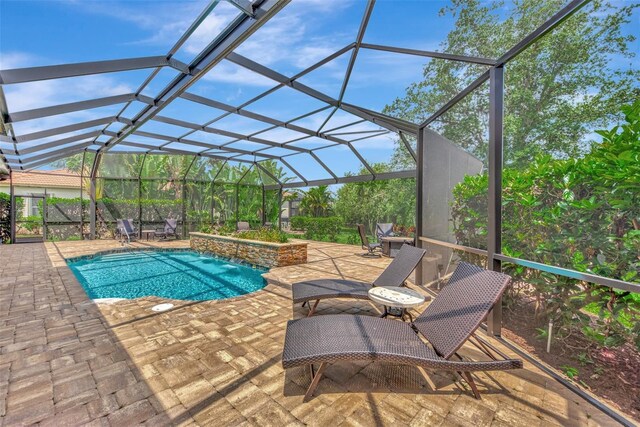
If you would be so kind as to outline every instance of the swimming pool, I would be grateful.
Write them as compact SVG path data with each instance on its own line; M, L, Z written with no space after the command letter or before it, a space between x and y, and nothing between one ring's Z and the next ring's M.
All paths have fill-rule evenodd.
M106 254L88 258L69 259L67 263L91 299L108 298L123 298L130 299L148 296L155 296L172 299L197 301L229 298L257 291L266 286L266 281L261 276L266 270L239 264L189 251L126 251L128 252Z

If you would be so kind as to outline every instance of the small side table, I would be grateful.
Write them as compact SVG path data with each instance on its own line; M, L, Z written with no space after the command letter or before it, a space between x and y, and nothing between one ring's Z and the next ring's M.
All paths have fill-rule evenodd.
M155 230L141 230L141 235L146 238L146 241L149 241L149 237L150 235L153 236L155 232Z
M403 287L394 288L386 287L373 287L368 292L368 297L374 302L383 305L385 310L381 317L386 317L389 315L399 317L404 321L405 316L408 316L411 322L413 322L413 318L407 310L420 305L431 298L423 295L411 289ZM389 311L388 307L399 309L401 314L397 315Z

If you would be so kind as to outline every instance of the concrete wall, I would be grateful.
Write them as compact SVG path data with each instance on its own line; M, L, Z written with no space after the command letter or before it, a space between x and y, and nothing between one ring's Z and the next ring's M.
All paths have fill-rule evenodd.
M423 187L423 211L422 224L423 236L447 242L456 243L451 220L451 204L453 200L452 189L468 175L475 175L483 172L483 165L481 161L434 131L425 128L424 135L424 157L422 166L424 170ZM437 245L422 245L429 249L423 268L423 281L427 283L437 278L439 264L446 266L451 254L451 250Z

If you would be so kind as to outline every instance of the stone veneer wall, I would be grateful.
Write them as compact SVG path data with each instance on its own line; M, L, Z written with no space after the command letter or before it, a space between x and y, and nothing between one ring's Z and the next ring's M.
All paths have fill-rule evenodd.
M229 236L214 235L202 233L192 232L190 235L190 245L192 249L201 252L209 252L224 257L243 260L249 263L269 268L276 267L303 264L307 262L307 243L278 243L264 242L252 240L240 239Z

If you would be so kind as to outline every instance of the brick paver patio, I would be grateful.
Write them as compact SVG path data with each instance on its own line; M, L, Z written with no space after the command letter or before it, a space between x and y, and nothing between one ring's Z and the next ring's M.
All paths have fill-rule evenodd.
M417 368L377 363L330 365L312 401L303 404L302 397L310 379L304 369L283 370L279 362L287 319L305 315L305 309L293 308L290 299L290 283L303 278L331 276L368 280L376 277L389 261L384 258L361 258L359 247L311 242L307 265L273 269L266 276L272 282L260 292L228 300L198 302L172 301L177 307L165 313L153 313L150 308L164 299L153 297L96 305L91 302L67 266L63 258L120 247L112 241L0 245L0 426L29 424L52 425L205 425L270 425L393 426L462 425L476 426L611 425L614 421L527 362L524 370L477 375L484 399L475 401L464 387L445 374L423 372ZM378 313L374 307L365 302L342 301L320 303L319 312ZM142 242L132 246L186 246L186 241L158 243ZM473 349L464 347L462 353L473 354ZM511 352L495 343L505 354Z

